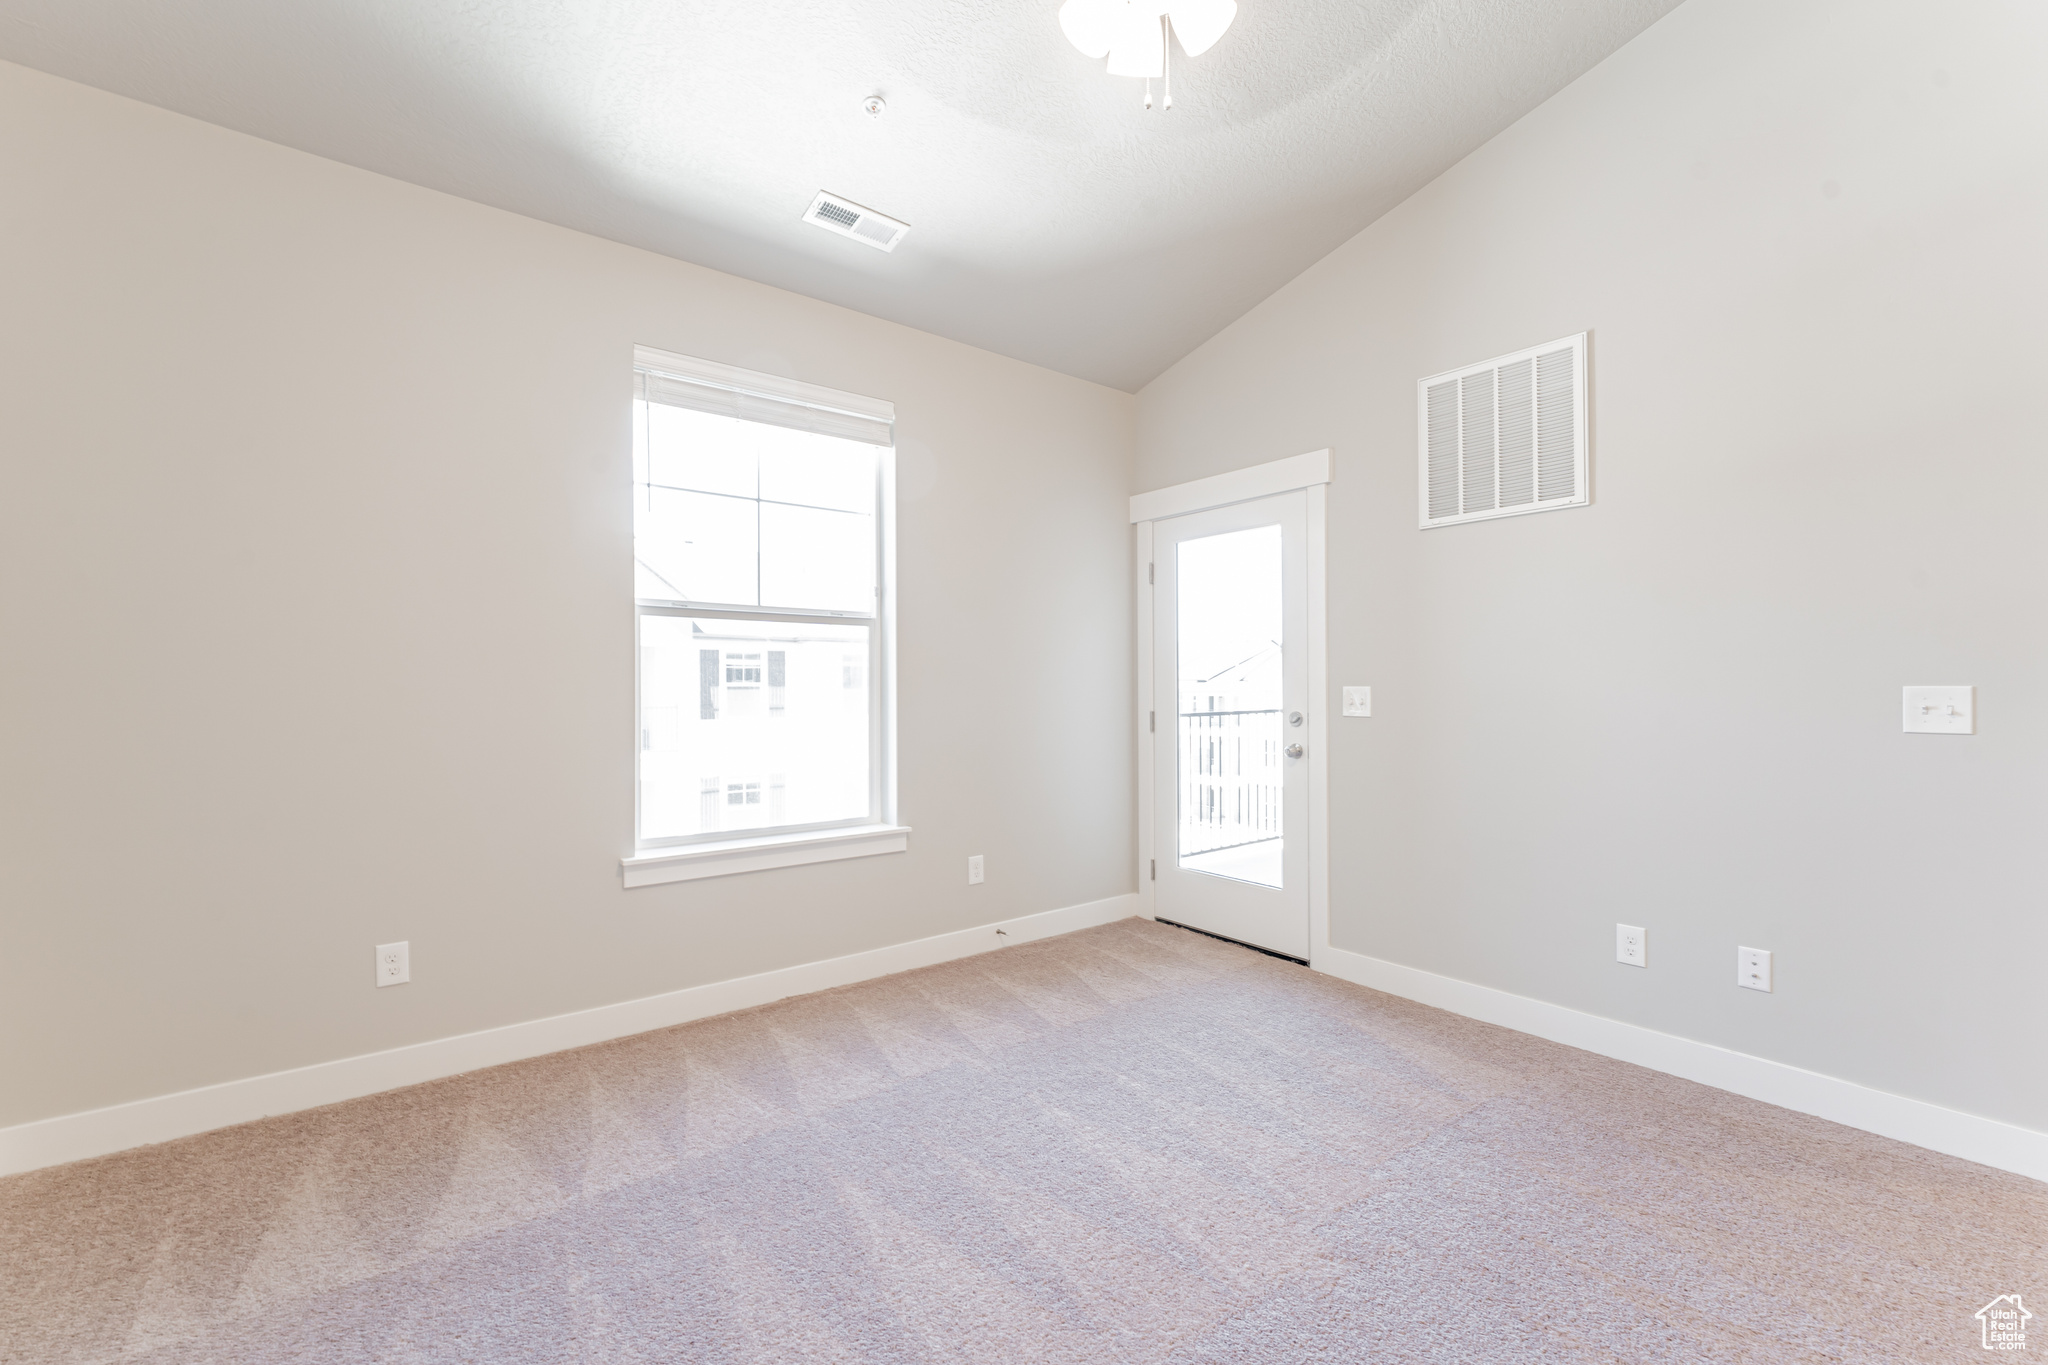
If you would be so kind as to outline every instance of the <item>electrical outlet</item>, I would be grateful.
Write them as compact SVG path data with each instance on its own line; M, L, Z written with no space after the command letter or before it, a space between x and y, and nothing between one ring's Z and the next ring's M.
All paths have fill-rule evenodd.
M381 988L409 982L409 941L376 946L375 950L376 960L376 986Z
M984 855L971 855L967 861L967 882L971 885L977 885L984 882Z
M1770 951L1743 947L1738 947L1738 985L1767 993L1772 992L1772 955Z
M1646 930L1641 927L1617 924L1616 949L1617 961L1634 967L1647 967Z
M1343 686L1342 691L1342 712L1344 716L1371 717L1371 688L1367 686Z

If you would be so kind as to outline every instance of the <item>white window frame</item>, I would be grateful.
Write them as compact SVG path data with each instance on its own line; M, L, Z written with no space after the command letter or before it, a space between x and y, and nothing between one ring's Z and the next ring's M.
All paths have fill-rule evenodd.
M633 736L634 768L633 851L620 859L623 884L629 888L810 863L906 851L909 827L897 823L896 720L895 462L893 445L877 446L877 596L874 614L809 612L759 607L635 600ZM650 615L739 620L860 621L871 625L867 665L870 694L871 799L869 816L829 824L746 835L696 835L644 844L639 842L640 668L640 622ZM808 406L894 424L893 403L642 346L635 346L633 373L652 372L753 397Z

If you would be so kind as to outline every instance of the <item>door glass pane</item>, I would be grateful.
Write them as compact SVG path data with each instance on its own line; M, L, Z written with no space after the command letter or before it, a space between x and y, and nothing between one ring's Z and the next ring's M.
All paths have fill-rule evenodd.
M640 621L640 836L643 842L779 826L801 826L867 818L871 815L869 670L870 626L864 623L802 624L784 621L699 618L645 614Z
M1282 886L1283 817L1282 532L1277 524L1179 542L1177 569L1177 745L1178 859L1180 868L1278 888Z

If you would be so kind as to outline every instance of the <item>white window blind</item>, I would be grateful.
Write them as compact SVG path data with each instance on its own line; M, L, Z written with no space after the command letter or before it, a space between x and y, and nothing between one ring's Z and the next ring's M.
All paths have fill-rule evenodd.
M886 447L893 446L893 405L888 402L646 348L636 348L636 399Z
M1425 528L1589 503L1586 407L1586 333L1580 334L1418 381L1420 525Z

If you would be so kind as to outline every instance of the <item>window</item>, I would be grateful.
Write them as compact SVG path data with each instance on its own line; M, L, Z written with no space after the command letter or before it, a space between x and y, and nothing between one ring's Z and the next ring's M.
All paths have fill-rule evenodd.
M637 352L634 412L634 536L639 722L636 859L745 838L785 841L892 821L888 719L887 504L894 411L885 403L643 349Z

